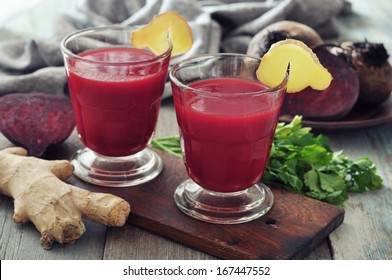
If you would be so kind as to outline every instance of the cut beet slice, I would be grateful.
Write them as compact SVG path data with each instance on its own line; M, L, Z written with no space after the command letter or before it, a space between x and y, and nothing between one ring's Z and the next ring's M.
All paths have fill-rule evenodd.
M41 157L49 146L58 144L64 141L71 133L75 125L71 103L68 97L45 93L11 93L0 98L0 130L6 138L16 145L22 146L26 148L31 156Z

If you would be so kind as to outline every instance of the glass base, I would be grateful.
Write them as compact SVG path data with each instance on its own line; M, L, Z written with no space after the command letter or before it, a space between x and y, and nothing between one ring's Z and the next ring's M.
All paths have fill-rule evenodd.
M193 181L190 178L179 185L175 191L174 198L176 205L186 214L200 220L212 223L221 224L234 224L248 222L264 215L273 207L274 197L272 192L265 184L257 184L243 191L231 193L221 193L209 191L204 189Z
M164 167L161 159L158 154L151 149L147 148L133 155L122 157L109 157L100 155L87 148L78 150L71 162L74 167L74 175L87 182L98 185L110 187L125 187L138 185L150 181L159 175Z

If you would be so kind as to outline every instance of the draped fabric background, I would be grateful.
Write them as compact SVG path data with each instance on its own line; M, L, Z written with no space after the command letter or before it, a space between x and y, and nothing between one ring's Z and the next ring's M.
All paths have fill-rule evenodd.
M116 24L121 25L147 24L155 14L167 11L178 11L187 19L192 29L194 40L193 48L187 53L171 60L173 63L184 58L205 53L230 52L245 53L250 40L259 31L269 24L281 20L292 20L304 23L314 28L325 38L332 38L338 35L334 23L338 15L351 13L351 4L345 0L261 0L257 1L245 0L134 0L86 0L79 3L77 13L71 14L59 14L52 23L54 32L50 38L24 38L4 39L0 41L0 96L5 94L19 92L48 92L56 94L67 94L67 84L60 47L62 38L73 31L84 28ZM170 90L167 86L164 96L170 96Z

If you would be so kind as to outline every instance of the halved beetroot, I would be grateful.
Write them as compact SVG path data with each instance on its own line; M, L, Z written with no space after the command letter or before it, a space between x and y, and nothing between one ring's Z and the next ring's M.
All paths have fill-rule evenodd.
M359 94L359 79L355 72L349 67L344 59L331 53L328 49L322 48L320 49L315 49L314 52L318 57L320 61L329 71L332 75L333 79L329 87L323 91L319 91L308 88L300 92L292 94L286 94L284 103L282 109L282 114L301 115L305 118L319 120L335 120L340 119L348 113L353 108L357 101Z
M61 143L70 135L75 125L72 107L69 98L47 93L12 93L4 96L0 98L0 131L12 142L16 145L20 145L28 149L30 155L38 157L42 156L49 146Z

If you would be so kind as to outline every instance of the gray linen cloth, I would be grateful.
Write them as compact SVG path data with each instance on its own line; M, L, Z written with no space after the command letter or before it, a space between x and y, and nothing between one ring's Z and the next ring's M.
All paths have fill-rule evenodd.
M171 60L173 63L179 60L199 54L222 52L230 52L245 53L250 40L259 31L269 24L281 20L293 20L304 23L316 29L322 37L327 38L337 36L337 30L334 23L338 15L351 13L351 4L345 0L265 0L255 1L247 0L173 0L85 0L80 7L80 13L73 15L59 15L57 19L53 24L55 29L54 36L49 39L19 38L0 41L0 96L10 93L23 92L47 92L55 94L68 94L67 84L60 46L61 40L68 34L79 29L97 26L147 24L154 15L167 11L178 11L187 19L192 29L194 40L193 48L187 53ZM164 97L172 95L168 85L164 92Z

